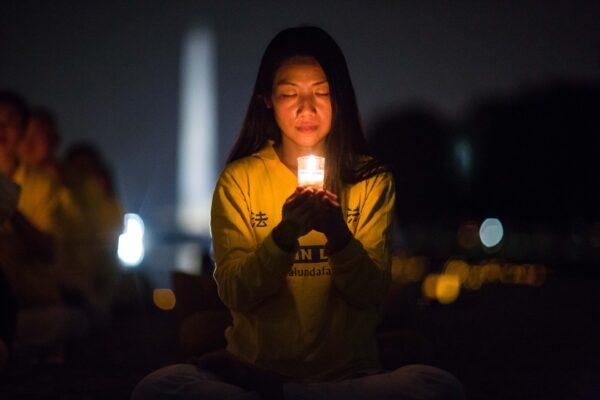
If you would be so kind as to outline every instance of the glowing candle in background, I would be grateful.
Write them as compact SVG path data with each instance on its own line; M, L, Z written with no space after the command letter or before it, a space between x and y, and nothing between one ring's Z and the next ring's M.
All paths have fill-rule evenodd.
M305 187L314 187L322 189L324 184L324 176L325 158L317 156L309 155L310 156L298 157L298 185Z

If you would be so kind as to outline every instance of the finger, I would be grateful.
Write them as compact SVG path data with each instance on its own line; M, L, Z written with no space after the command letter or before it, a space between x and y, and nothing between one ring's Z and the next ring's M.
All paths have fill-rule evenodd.
M311 203L311 207L318 207L321 202L322 202L325 195L324 194L322 191L317 191L319 192L316 192L305 202L310 203Z
M319 197L319 196L315 190L309 188L300 194L294 201L292 207L293 208L297 207L300 204L308 203L309 206L314 207L316 201Z
M303 189L303 193L307 193L312 196L313 195L318 191L315 188L311 187L306 187L304 188Z
M333 201L339 203L339 201L338 197L334 194L326 190L319 190L315 193L315 197L318 197L319 199L328 198Z
M314 197L318 198L322 198L327 196L327 192L323 190L317 190L315 193Z
M326 203L325 197L318 197L316 196L306 202L307 208L314 214L318 214L325 215L330 212L329 209L336 209L330 204Z
M301 187L296 187L296 188L292 194L288 197L288 200L296 197L302 192Z
M325 190L326 195L330 198L334 200L339 201L339 199L337 195L325 189L324 192Z
M294 198L289 198L289 203L287 200L286 203L287 205L293 208L297 206L297 205L306 201L306 199L310 198L311 194L310 192L305 191L301 192L300 192L293 197Z
M288 203L299 196L301 194L304 192L304 188L300 186L298 186L290 196L286 199L286 203Z
M322 202L324 198L327 197L327 193L323 190L317 190L312 196L312 200L316 203Z
M299 218L306 218L307 215L311 215L322 214L323 210L318 205L311 201L307 201L299 206L299 207L295 209L293 215Z
M332 208L340 209L341 208L339 202L328 197L324 197L322 203L329 207L334 207Z
M324 207L328 207L331 203L328 203L328 198L326 194L327 193L321 192L317 194L312 198L312 199L314 203L314 207L320 209Z
M318 208L314 201L311 200L313 199L309 199L309 201L305 201L304 203L299 204L291 210L290 211L290 215L301 215L307 212L311 212L312 213L317 212Z

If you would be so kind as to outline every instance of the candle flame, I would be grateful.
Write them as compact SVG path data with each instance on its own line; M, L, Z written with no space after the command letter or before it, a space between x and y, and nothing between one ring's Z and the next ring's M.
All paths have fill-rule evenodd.
M324 179L324 166L325 158L313 155L301 157L298 158L298 180L299 186L312 186L322 188Z
M316 170L317 168L317 160L316 156L312 155L309 155L307 158L307 163L306 168L310 170Z

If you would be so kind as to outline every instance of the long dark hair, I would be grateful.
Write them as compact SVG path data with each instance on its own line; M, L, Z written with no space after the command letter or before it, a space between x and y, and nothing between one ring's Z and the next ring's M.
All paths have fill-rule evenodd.
M262 58L251 98L240 133L228 158L227 163L252 154L262 148L269 139L274 140L276 145L281 142L281 133L273 114L273 110L267 107L266 102L271 96L274 77L278 68L285 60L295 56L310 56L317 60L326 75L329 84L332 109L332 119L331 128L326 138L326 172L325 185L330 191L340 194L343 184L358 182L385 170L384 166L368 154L365 136L362 128L354 91L344 56L340 48L330 35L320 28L311 26L302 26L286 29L277 34L267 47Z

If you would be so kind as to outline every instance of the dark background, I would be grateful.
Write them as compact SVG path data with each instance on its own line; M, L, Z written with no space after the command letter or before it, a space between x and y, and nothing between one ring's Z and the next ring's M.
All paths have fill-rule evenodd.
M303 23L317 24L327 30L339 43L346 55L366 129L372 127L377 121L407 105L421 104L454 121L464 118L473 103L492 96L513 98L524 87L547 84L558 79L586 83L598 77L600 58L600 34L596 24L600 8L597 2L536 1L500 2L368 2L346 1L332 2L136 1L130 2L4 1L0 14L0 85L22 92L31 103L47 105L57 111L66 143L83 137L98 142L116 168L119 192L128 211L137 212L150 221L170 222L175 198L180 60L183 36L193 27L206 27L214 32L217 48L219 169L240 127L263 50L270 39L282 28ZM477 172L489 165L489 151L502 155L503 147L484 148L485 143L472 143ZM504 126L493 127L503 134L517 134L507 121ZM575 157L585 146L576 145L566 155ZM545 133L522 130L517 135L532 134L539 140Z

